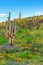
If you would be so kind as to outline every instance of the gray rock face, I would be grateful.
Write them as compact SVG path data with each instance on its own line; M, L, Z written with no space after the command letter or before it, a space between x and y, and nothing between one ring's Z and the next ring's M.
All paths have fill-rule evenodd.
M8 52L19 52L19 48L17 47L15 46L17 45L3 45L1 46L0 47L0 52L6 51L5 52L7 51Z

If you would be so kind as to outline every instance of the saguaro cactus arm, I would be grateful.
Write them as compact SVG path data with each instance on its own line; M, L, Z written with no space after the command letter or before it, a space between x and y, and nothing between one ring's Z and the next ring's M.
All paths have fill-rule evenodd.
M16 19L14 19L14 23L13 32L14 37L16 34Z
M6 19L6 37L9 38L9 34L8 36L9 32L8 29L9 31L8 22Z

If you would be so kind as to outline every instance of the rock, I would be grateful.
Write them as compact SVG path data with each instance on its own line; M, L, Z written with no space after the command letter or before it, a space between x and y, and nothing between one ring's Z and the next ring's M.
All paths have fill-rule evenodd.
M1 52L5 51L6 53L6 51L11 53L12 52L19 52L19 48L17 47L15 46L17 45L11 45L7 44L9 45L4 45L0 46L0 52Z

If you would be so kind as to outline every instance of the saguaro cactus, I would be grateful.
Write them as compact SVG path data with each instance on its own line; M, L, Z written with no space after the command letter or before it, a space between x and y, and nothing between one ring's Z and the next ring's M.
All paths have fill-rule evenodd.
M21 19L21 12L19 12L19 19Z
M11 23L11 20L10 19L11 13L9 12L8 20L6 22L6 36L9 41L9 44L12 45L13 45L14 37L16 33L16 27L15 23L16 23L15 21L13 26Z

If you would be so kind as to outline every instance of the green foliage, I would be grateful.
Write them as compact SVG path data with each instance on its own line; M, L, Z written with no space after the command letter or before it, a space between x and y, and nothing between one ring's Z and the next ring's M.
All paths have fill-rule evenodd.
M42 57L38 54L36 55L35 56L34 54L33 59L37 59L37 60L41 58Z
M21 52L18 56L18 57L23 58L28 58L28 59L32 58L31 53L30 51L23 51L25 52ZM16 54L16 56L17 56L17 55Z
M6 35L0 35L0 45L3 45L7 43L8 41L5 36Z
M3 58L5 58L5 60L9 60L11 61L14 60L12 61L17 60L15 61L19 60L20 61L22 59L29 59L27 60L31 59L29 60L33 59L34 61L34 59L38 60L42 59L43 55L43 25L41 22L38 29L37 28L38 24L34 26L31 26L31 23L29 27L29 24L31 21L32 23L32 17L29 18L26 18L22 19L18 20L20 19L16 20L17 24L16 34L14 38L14 45L18 46L17 47L16 49L11 50L7 49L6 51L6 48L4 52L3 50L3 55L5 53L4 57L2 56L1 55L0 60ZM5 29L5 23L2 23L0 26L0 33L1 31L0 36L0 45L3 45L8 43L8 40L6 39L5 32L6 34ZM39 20L42 19L43 19L43 16L41 16L40 15ZM12 23L14 24L14 20ZM18 50L19 48L19 52ZM36 16L36 18L37 18L37 17ZM5 34L2 34L3 33ZM2 52L1 51L1 53L2 53ZM1 59L1 57L2 57L2 58ZM0 62L0 64L1 64L1 63Z

